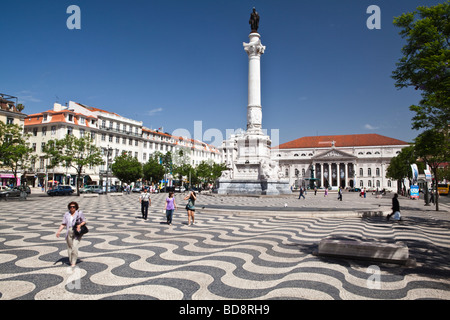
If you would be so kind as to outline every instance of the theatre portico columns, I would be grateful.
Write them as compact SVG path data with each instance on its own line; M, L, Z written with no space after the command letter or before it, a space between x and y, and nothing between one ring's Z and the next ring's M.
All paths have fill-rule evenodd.
M293 176L289 173L294 170L293 174L296 180L293 184L296 186L300 186L313 188L316 187L321 188L336 187L351 188L357 186L356 178L357 164L357 157L353 155L332 148L304 160L297 159L286 160L282 161L286 176Z
M329 150L312 157L311 160L312 161L311 166L315 171L317 180L314 180L314 184L310 184L310 187L314 186L319 187L353 187L355 184L355 178L356 156L331 148L331 150Z

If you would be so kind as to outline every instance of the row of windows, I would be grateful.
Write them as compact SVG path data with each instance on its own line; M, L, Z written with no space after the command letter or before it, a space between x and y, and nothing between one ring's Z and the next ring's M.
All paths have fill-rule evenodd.
M112 142L115 140L116 143L120 143L121 136L115 136L110 134L107 141ZM133 138L122 137L122 144L126 144L128 139L128 145L133 145ZM56 135L57 126L51 126L51 134L52 136ZM170 139L167 137L161 137L161 141L170 141L171 143L175 143L174 139ZM73 127L67 126L67 134L72 135L73 133ZM38 127L32 128L33 136L38 136ZM42 136L47 136L47 127L42 127ZM83 137L85 134L85 129L79 129L80 137ZM101 141L106 141L107 134L103 133L101 135ZM91 130L90 135L91 139L95 139L95 132ZM160 145L160 150L168 150L168 146ZM139 145L139 139L134 140L134 145L137 146ZM147 141L143 141L143 147L147 149ZM154 138L154 136L147 133L147 138ZM153 148L153 142L149 142L149 148ZM192 143L188 143L188 147L192 147ZM181 143L183 145L185 144Z
M375 174L377 177L380 176L380 168L376 168L375 170ZM372 170L371 168L367 168L367 176L371 176L372 174ZM364 176L364 172L363 168L360 168L359 170L359 174L360 176Z
M373 152L367 151L369 152L358 152L358 155L372 155L372 153ZM378 151L377 151L373 153L375 155L379 155L382 154ZM300 156L303 157L307 156L306 155L306 153L302 153ZM294 157L299 157L299 154L297 152L295 155L294 153ZM313 153L308 153L308 156L313 156ZM281 154L277 154L277 157L282 157L282 155ZM399 154L400 152L401 151L397 151L396 154Z
M381 186L381 182L380 180L376 180L374 184L374 187L380 188ZM367 183L367 187L372 187L372 180L368 180ZM387 187L392 187L392 183L391 180L388 180L387 183ZM363 180L360 180L360 186L361 188L365 187L364 182Z
M122 124L123 132L133 132L133 131L137 134L139 134L139 127L134 127L131 125L129 125L129 130L127 124L124 123ZM106 120L102 120L101 124L101 128L104 129L106 129ZM113 129L114 125L114 123L111 119L109 122L109 129ZM120 131L120 124L118 121L116 124L116 130L119 131Z
M380 175L381 177L381 172L380 168L376 168L375 171L375 176L379 177ZM372 168L367 168L367 176L372 176ZM364 176L364 170L365 169L361 168L359 170L359 176ZM295 172L295 176L298 176L300 172L298 169L295 169L294 174ZM302 170L302 175L305 176L306 172L304 168ZM288 170L286 167L286 176L288 176Z

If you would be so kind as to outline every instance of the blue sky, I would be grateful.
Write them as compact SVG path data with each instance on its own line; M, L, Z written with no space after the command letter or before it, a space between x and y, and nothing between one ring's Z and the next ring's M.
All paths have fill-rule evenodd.
M305 136L376 133L410 142L419 134L411 128L412 113L408 106L419 102L420 93L411 89L396 90L391 76L404 44L392 22L394 17L413 10L420 5L430 6L443 2L428 0L329 0L315 1L285 0L162 0L155 1L131 0L61 0L1 1L0 36L3 44L0 53L0 92L16 96L25 106L25 113L30 114L52 109L55 100L63 104L71 100L117 113L125 117L143 121L144 126L156 129L162 126L167 133L182 128L194 133L194 121L202 121L202 130L217 129L225 134L227 129L246 128L248 58L241 43L248 42L250 12L255 5L261 17L259 32L266 50L261 60L263 128L279 130L279 142L283 143ZM365 26L369 16L366 12L369 5L378 5L381 10L381 30L370 30ZM65 24L70 15L65 12L70 5L78 5L81 10L81 30L69 30Z

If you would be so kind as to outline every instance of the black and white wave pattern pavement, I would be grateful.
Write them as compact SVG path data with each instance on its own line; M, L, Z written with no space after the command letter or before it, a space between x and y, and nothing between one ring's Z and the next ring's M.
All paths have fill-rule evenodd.
M450 221L433 217L406 214L404 223L387 223L383 218L335 218L325 217L305 218L300 215L245 215L201 213L201 199L195 225L188 226L182 198L177 196L179 210L175 213L172 227L166 225L163 210L163 195L154 196L147 222L141 219L137 195L124 196L33 198L24 201L0 202L0 300L21 299L248 299L450 299ZM410 255L417 260L417 266L413 268L395 265L319 257L312 255L319 241L326 237L405 242L410 249ZM67 250L63 234L59 239L54 236L70 200L78 201L87 218L90 231L81 241L79 261L75 270L68 267Z

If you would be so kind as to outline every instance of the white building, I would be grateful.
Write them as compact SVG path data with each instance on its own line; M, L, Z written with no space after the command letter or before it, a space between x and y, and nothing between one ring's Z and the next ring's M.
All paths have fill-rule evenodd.
M80 137L88 134L94 139L94 143L103 150L105 164L97 167L85 168L83 175L84 183L102 184L106 180L107 170L106 164L111 165L116 157L124 151L133 156L143 163L147 162L151 154L158 151L164 154L169 151L173 152L181 148L188 148L191 153L191 164L195 166L201 162L211 160L215 162L222 162L222 157L218 149L203 142L174 136L143 127L143 122L126 118L111 112L70 101L66 107L55 102L53 110L29 115L25 120L25 132L31 134L30 143L34 151L40 157L34 166L34 172L27 175L28 183L35 186L39 183L50 180L55 180L61 183L69 183L74 186L76 173L73 168L60 167L52 169L47 168L47 162L44 158L42 150L49 139L63 139L67 133ZM118 184L119 182L109 171L111 184ZM111 150L107 160L108 150Z
M272 149L271 159L277 160L285 176L289 178L290 184L295 187L301 186L336 187L340 186L345 188L360 187L397 190L397 182L386 177L386 171L392 158L396 156L404 148L410 145L406 142L376 134L356 134L352 135L319 136L305 137L282 144Z
M17 125L23 129L24 127L24 121L26 114L22 113L20 109L17 108L17 97L5 94L0 93L0 121L6 124L13 124ZM15 182L18 186L20 183L20 177L17 177L17 181L14 181L14 175L9 167L0 167L0 186L9 185Z

